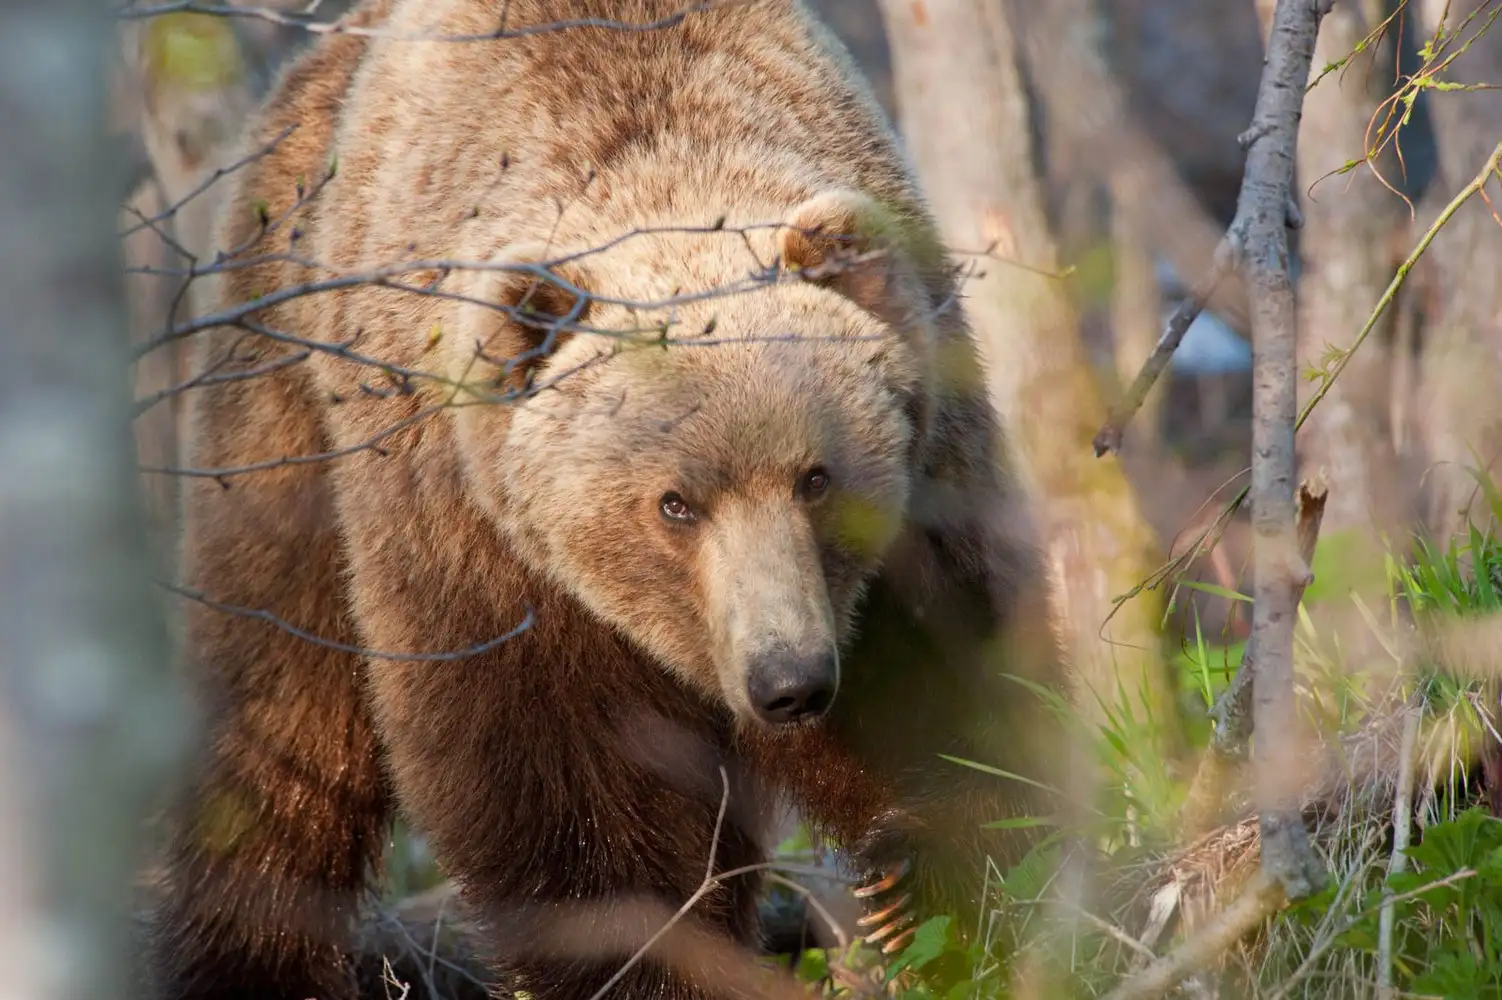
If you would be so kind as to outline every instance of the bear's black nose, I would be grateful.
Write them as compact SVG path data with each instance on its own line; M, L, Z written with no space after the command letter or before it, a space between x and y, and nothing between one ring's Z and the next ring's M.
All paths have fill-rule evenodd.
M832 652L800 655L784 648L759 655L750 665L747 688L751 705L763 721L774 725L789 724L816 718L824 714L833 702L837 688L836 663Z

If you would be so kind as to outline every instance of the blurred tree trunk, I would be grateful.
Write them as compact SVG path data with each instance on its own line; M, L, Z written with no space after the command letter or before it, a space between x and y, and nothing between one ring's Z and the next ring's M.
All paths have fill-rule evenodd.
M130 342L135 347L162 335L185 310L175 307L182 280L161 272L185 266L186 262L173 251L170 239L171 220L157 224L168 231L166 237L155 228L140 226L142 217L153 218L167 208L156 180L150 177L133 192L118 215L119 230L130 234L122 240L126 266L133 270L126 275L126 301ZM149 469L178 465L181 392L157 401L134 418L134 432L139 466ZM171 391L184 381L186 346L178 341L145 354L135 364L133 390L137 405ZM178 477L145 471L140 478L156 545L166 552L176 531L176 510L180 484Z
M19 0L0 6L0 132L15 138L0 158L0 302L6 304L0 354L0 633L0 839L0 902L7 925L0 936L5 995L35 1000L87 1000L120 994L129 978L132 880L143 855L146 814L184 743L183 704L168 669L168 644L161 601L149 582L149 560L129 429L123 297L114 222L127 179L107 129L106 70L114 28L106 6L84 0Z
M1377 130L1368 131L1380 102L1394 91L1392 37L1353 55L1358 44L1381 22L1381 5L1340 2L1321 21L1310 81L1332 64L1351 57L1342 70L1325 75L1306 95L1297 148L1296 189L1305 222L1299 233L1300 276L1298 286L1301 369L1322 368L1332 351L1349 349L1390 282L1400 256L1394 252L1407 224L1405 203L1372 172L1376 169L1393 184L1399 169L1390 152L1339 176L1335 171L1366 156ZM1322 541L1339 544L1341 534L1354 533L1360 544L1342 547L1343 554L1369 553L1379 560L1378 533L1395 529L1405 511L1390 418L1392 308L1348 360L1348 364L1309 418L1300 443L1305 463L1326 469L1332 486L1323 520ZM1301 382L1301 407L1319 383ZM1381 584L1380 561L1371 580Z
M130 128L146 154L150 175L129 198L121 215L127 265L134 269L127 279L131 340L139 345L197 314L201 282L178 274L191 267L211 265L216 255L212 230L226 184L212 181L216 171L228 169L261 88L264 61L273 56L242 40L239 26L229 17L195 13L174 13L123 23L120 35L122 64L115 95L117 124ZM136 418L135 429L141 464L149 469L176 466L183 429L185 393L173 390L189 379L189 342L175 341L150 351L136 364L135 391L138 401L156 400ZM144 484L154 534L164 546L175 539L180 478L147 471ZM142 273L148 268L167 273Z
M1487 500L1465 469L1481 466L1496 476L1502 452L1502 261L1502 227L1494 213L1502 215L1501 187L1494 178L1489 188L1490 204L1473 196L1444 227L1430 249L1435 287L1428 304L1417 409L1429 465L1427 480L1431 490L1428 519L1434 530L1446 533L1462 528L1467 516L1486 521ZM1502 99L1495 90L1429 91L1429 105L1437 147L1439 199L1441 205L1474 178L1502 139ZM1502 21L1495 21L1442 75L1443 80L1466 84L1502 83ZM1474 11L1482 11L1465 29L1468 36L1486 23L1496 9L1494 0L1423 0L1421 34L1430 38L1447 9L1446 29L1455 32Z
M1074 169L1076 186L1091 182L1104 188L1116 209L1123 212L1153 250L1167 260L1184 283L1194 285L1205 271L1224 230L1184 180L1177 165L1134 116L1133 106L1105 59L1100 38L1108 29L1111 17L1092 0L998 0L1016 24L1019 51L1029 75L1038 88L1050 152ZM1240 273L1227 275L1210 299L1209 307L1245 337L1251 328L1246 293ZM1103 218L1099 236L1106 236Z
M1047 223L1029 135L1027 99L1019 78L1013 35L1002 4L883 0L882 9L892 50L894 80L904 136L948 243L958 254L993 246L996 259L983 259L965 287L968 314L978 334L993 396L1038 502L1061 614L1083 687L1078 701L1088 716L1100 717L1095 698L1142 721L1145 702L1170 745L1177 744L1177 716L1157 628L1162 602L1151 592L1115 608L1111 600L1142 582L1159 563L1159 546L1118 463L1095 458L1090 443L1106 414L1057 271L1055 244Z

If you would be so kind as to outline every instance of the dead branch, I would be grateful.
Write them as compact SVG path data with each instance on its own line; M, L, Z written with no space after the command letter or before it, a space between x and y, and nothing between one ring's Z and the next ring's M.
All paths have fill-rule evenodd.
M1423 702L1421 698L1407 708L1400 754L1398 784L1393 809L1393 847L1388 866L1387 881L1405 870L1413 815L1412 797L1414 780L1413 755L1423 709ZM1379 920L1377 984L1380 1000L1392 1000L1392 939L1395 909L1391 890L1385 882Z
M266 144L231 163L215 168L195 186L176 200L148 218L143 217L135 224L119 233L119 238L124 239L143 228L157 229L160 224L170 221L187 205L228 176L249 166L273 152L298 126L294 124L288 126Z
M417 286L397 280L406 275L442 275L462 271L498 271L525 275L552 284L573 296L641 312L671 311L674 307L754 291L779 281L802 282L805 276L785 273L772 264L758 266L739 281L653 300L639 300L593 294L562 279L550 269L605 252L629 240L655 235L724 234L742 239L756 231L790 228L780 222L763 222L731 227L720 223L702 226L636 227L584 250L560 254L545 261L520 263L446 258L407 260L344 273L316 260L289 254L242 256L254 240L247 240L247 247L221 252L214 263L180 270L155 268L149 273L193 279L277 262L294 264L307 270L332 272L335 276L289 286L179 324L162 335L135 348L135 358L210 328L237 325L250 314L308 296L369 286L471 302L469 298L439 291L434 280ZM276 229L317 193L317 188L310 190L277 219L264 222L255 240ZM298 340L303 347L317 342Z
M1284 903L1285 896L1280 884L1265 873L1258 872L1235 901L1185 943L1108 993L1105 1000L1150 1000L1165 994L1194 973L1208 966L1222 953L1259 925Z
M1126 426L1140 409L1152 388L1165 369L1190 327L1203 310L1224 278L1236 270L1241 242L1239 231L1233 227L1222 239L1215 249L1210 269L1194 286L1190 294L1171 314L1159 339L1126 393L1113 407L1107 421L1092 441L1096 457L1120 450Z

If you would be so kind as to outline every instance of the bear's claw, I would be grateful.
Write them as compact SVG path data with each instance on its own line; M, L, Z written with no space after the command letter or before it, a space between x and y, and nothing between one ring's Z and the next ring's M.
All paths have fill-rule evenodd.
M889 890L908 874L911 868L910 860L904 859L887 872L883 877L869 885L863 886L853 890L853 895L859 899L867 899L873 897Z
M912 901L912 893L904 893L893 902L875 899L895 888L911 872L911 863L905 858L875 881L853 890L853 895L864 902L867 912L856 921L860 929L875 928L863 937L865 943L874 947L879 945L883 955L893 955L913 940L916 928L912 927L915 918L909 908Z

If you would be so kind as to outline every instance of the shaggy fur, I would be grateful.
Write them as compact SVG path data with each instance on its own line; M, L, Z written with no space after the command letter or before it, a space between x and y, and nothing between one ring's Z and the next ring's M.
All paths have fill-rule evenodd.
M985 854L1015 860L1026 841L978 824L1041 806L1020 786L941 762L943 751L1048 778L1047 716L1002 670L1063 686L1037 554L934 226L880 112L836 43L794 0L759 0L694 14L661 31L572 28L480 43L330 36L287 69L250 141L256 145L296 122L296 133L236 178L218 242L285 257L225 273L217 295L224 306L345 270L427 258L493 262L490 268L404 276L408 288L369 286L291 299L256 313L256 326L336 346L302 363L194 394L192 465L271 468L186 491L185 583L224 603L263 610L330 641L373 651L364 657L305 642L254 618L194 607L187 641L213 714L209 740L177 821L154 954L163 993L173 999L348 997L347 928L395 808L421 829L486 925L498 975L543 1000L589 997L635 946L599 925L582 941L568 905L636 897L673 910L699 886L727 791L714 864L722 871L756 863L772 796L784 793L873 873L911 857L917 910L976 903ZM470 35L561 20L595 17L645 23L675 12L677 0L370 0L350 16L394 34ZM746 684L789 657L835 654L840 683L830 714L815 723L774 729L755 718ZM755 878L732 878L693 910L693 932L753 942ZM664 960L643 962L621 981L622 996L684 998L714 995ZM465 650L510 632L526 619L530 628L468 658L416 662L383 655ZM771 266L783 280L739 295L697 295ZM246 367L263 367L298 348L264 337ZM316 187L337 154L338 174L285 223L267 228ZM342 351L440 378L388 376ZM664 494L680 494L689 518L664 519ZM547 260L560 284L516 269ZM247 332L221 329L205 341L222 344Z

